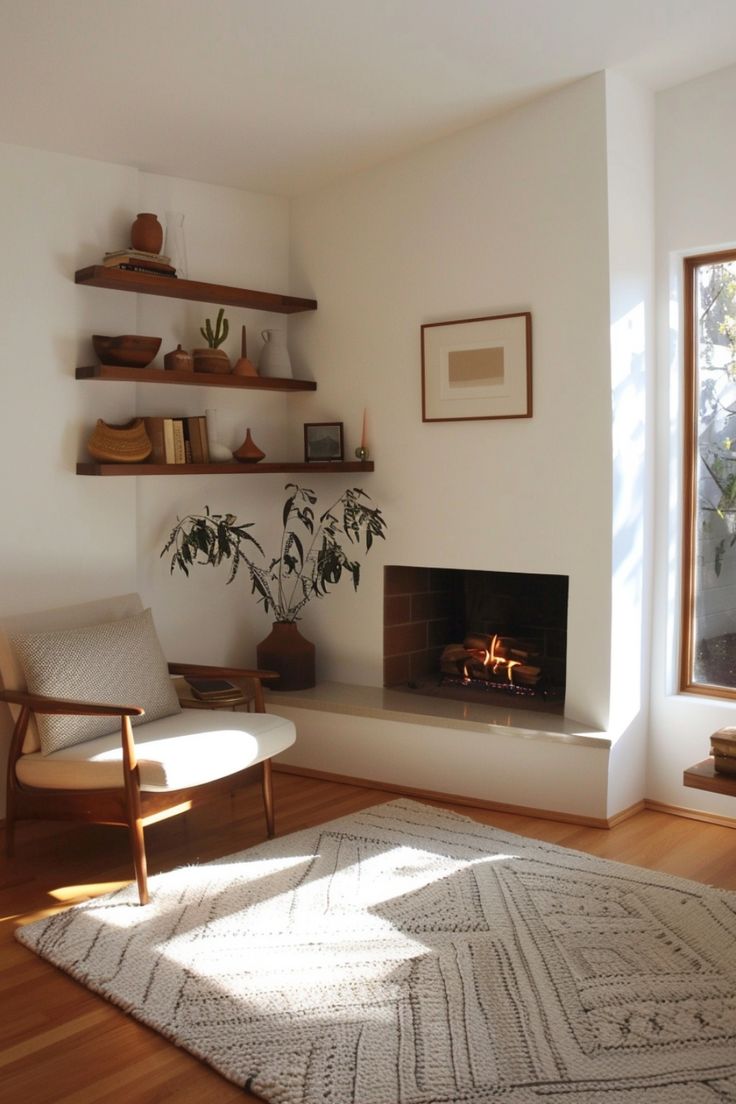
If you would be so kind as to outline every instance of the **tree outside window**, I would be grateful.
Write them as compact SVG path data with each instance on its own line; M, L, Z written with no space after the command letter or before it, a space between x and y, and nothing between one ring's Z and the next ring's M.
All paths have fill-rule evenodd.
M684 691L736 698L736 250L685 259L685 367L686 371L685 432L685 511L681 686Z

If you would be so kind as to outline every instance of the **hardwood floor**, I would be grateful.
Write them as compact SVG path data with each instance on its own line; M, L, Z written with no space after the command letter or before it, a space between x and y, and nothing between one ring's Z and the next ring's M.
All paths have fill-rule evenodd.
M257 1101L184 1052L95 995L18 944L13 937L15 926L109 889L132 877L126 832L97 826L19 825L15 858L0 863L0 1099L35 1104L150 1104L167 1100L183 1104ZM447 804L447 808L501 828L613 859L688 877L725 888L736 889L736 830L651 811L641 812L609 831ZM255 783L229 800L153 826L146 833L151 874L185 863L205 861L263 841L264 831L259 784ZM397 796L370 789L275 772L277 827L281 834L335 818Z

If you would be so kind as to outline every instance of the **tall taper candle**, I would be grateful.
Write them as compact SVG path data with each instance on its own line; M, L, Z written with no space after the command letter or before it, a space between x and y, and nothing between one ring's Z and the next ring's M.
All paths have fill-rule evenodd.
M366 408L364 408L363 415L362 429L361 440L361 448L366 450L367 446L367 413Z

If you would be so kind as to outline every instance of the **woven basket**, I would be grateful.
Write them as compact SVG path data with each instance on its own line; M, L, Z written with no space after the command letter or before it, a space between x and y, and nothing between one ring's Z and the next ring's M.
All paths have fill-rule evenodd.
M109 425L99 418L92 434L87 443L87 449L93 458L102 462L139 463L147 459L153 449L141 417L122 425Z

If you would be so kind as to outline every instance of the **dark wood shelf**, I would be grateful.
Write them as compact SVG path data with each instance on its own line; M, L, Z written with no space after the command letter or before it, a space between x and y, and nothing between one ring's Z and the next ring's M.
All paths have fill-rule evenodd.
M138 464L81 462L77 463L76 474L86 476L177 476L211 474L263 475L267 474L300 473L320 474L353 473L369 473L374 471L374 463L370 461L354 462L319 462L301 463L297 462L267 463L262 462L254 464L233 462L209 464L182 464L174 465L143 463Z
M736 797L736 777L716 772L713 756L686 769L683 774L683 783L685 787L694 788Z
M86 379L123 382L169 384L250 390L261 390L287 392L306 391L316 391L317 384L313 381L289 378L265 377L249 377L235 376L231 373L210 373L178 371L150 368L142 369L97 365L86 367L78 367L75 374L77 379Z
M75 274L75 283L88 286L193 301L286 314L315 310L317 306L316 300L182 279L110 268L96 264L79 270Z

